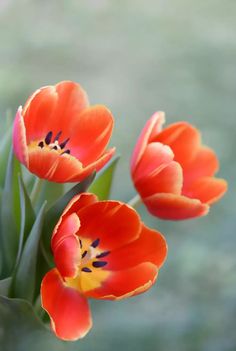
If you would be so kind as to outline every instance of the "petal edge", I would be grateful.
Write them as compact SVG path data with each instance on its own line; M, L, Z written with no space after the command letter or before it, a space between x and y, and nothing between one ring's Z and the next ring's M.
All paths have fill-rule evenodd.
M59 339L71 341L76 340L84 337L88 333L92 326L92 321L89 306L86 298L84 297L76 290L65 286L59 272L55 269L53 269L44 276L41 286L41 298L42 306L50 316L52 328Z

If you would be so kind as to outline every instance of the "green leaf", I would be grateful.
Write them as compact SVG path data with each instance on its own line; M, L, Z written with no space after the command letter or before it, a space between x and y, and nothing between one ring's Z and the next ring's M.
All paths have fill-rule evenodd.
M9 153L11 148L12 142L12 131L13 130L9 129L2 139L0 145L0 156L1 154L0 161L0 186L3 187L4 185L5 178L7 165Z
M30 301L32 301L34 296L35 291L36 271L36 267L39 248L40 238L42 233L43 223L45 211L46 201L42 206L38 214L34 224L30 233L27 239L22 253L20 261L15 274L14 279L13 294L18 297L25 298Z
M12 149L9 154L7 167L6 176L4 187L1 198L5 200L1 202L1 212L0 216L1 226L1 230L0 234L1 236L2 254L4 270L5 271L1 274L5 277L10 275L14 265L16 257L18 245L20 224L20 210L19 189L18 185L17 176L21 170L18 160L14 157Z
M38 351L46 350L55 351L74 351L78 350L80 341L71 343L61 341L55 337L53 333L43 324L35 314L33 309L30 303L21 299L9 299L9 298L0 296L0 341L1 351L27 351L31 350Z
M62 183L57 183L51 182L44 180L42 186L40 193L40 195L37 203L42 204L46 199L47 203L47 208L49 208L63 195L64 191L64 184Z
M20 197L21 219L21 225L20 229L19 242L17 256L15 264L16 268L18 264L20 259L23 247L23 244L29 233L35 220L35 214L32 205L31 201L28 194L21 175L18 175L19 186L20 192Z
M0 280L0 295L7 296L10 289L11 284L12 280L12 277L7 277L9 278L6 278L2 280Z
M104 167L102 171L98 173L96 178L95 180L89 188L88 191L97 195L100 201L101 200L105 200L109 199L114 173L117 164L120 157L121 156L116 156Z

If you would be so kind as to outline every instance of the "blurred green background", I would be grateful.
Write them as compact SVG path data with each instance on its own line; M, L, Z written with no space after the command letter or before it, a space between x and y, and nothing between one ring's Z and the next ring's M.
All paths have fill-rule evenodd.
M160 221L148 215L144 208L139 209L142 217L149 225L165 233L169 246L169 256L165 267L161 270L158 282L148 293L129 300L114 303L92 301L94 327L87 337L75 348L84 351L136 350L155 351L236 351L236 235L235 186L236 172L235 161L236 139L236 0L206 0L202 1L188 0L83 0L0 0L0 101L1 125L3 126L7 108L14 110L38 87L67 79L78 81L88 92L91 103L105 103L113 112L117 123L112 142L123 156L118 166L113 191L113 198L127 200L135 194L129 175L129 158L136 139L146 120L157 110L166 110L168 123L184 119L196 125L202 132L204 142L215 149L221 161L220 175L229 181L229 192L220 203L214 206L207 217L178 223Z

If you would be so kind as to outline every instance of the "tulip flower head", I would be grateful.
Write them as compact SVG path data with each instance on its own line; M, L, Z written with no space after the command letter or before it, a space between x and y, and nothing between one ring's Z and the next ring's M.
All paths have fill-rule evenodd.
M141 222L140 218L134 209L123 203L116 201L98 201L94 194L84 193L73 198L67 206L54 230L52 238L52 249L56 267L47 273L43 279L41 286L41 292L42 306L48 313L51 319L52 328L58 337L65 340L75 340L82 337L91 329L92 322L87 298L117 300L133 296L148 290L156 280L159 269L163 264L167 254L167 245L165 239L159 232L149 229Z
M164 219L179 220L191 218L206 215L209 210L209 206L221 198L227 189L227 184L225 180L213 177L220 166L213 150L206 146L202 145L199 131L189 123L185 122L180 122L172 124L162 130L162 126L165 121L164 112L157 112L147 122L138 140L132 155L131 164L131 173L134 184L144 203L151 214Z
M29 171L41 178L56 182L78 182L84 179L91 173L100 169L107 163L114 153L115 149L105 150L110 139L113 127L113 118L111 113L105 106L101 105L89 106L87 95L80 85L69 81L64 81L52 86L46 86L36 91L28 100L23 108L20 106L17 112L14 123L13 132L13 147L15 154L19 161L27 167Z

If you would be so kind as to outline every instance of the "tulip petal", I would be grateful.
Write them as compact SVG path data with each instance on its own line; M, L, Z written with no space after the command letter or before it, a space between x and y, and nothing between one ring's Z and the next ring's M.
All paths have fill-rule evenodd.
M102 286L96 289L88 291L84 294L88 297L99 299L115 300L130 297L141 293L149 289L154 283L157 277L158 271L157 266L149 262L145 262L131 268L119 271L112 271L108 278L103 282Z
M162 125L165 121L165 116L164 112L156 112L147 122L140 135L135 146L131 159L131 170L132 174L134 173L135 169L143 154L148 144L150 138L153 139L155 133L156 134L157 134L161 131Z
M58 99L57 95L53 86L46 86L36 91L27 101L23 109L23 115L26 129L27 143L29 145L31 141L43 139L50 130L54 131L55 126L56 127L54 119L54 113Z
M93 241L99 238L99 249L104 250L112 250L134 240L138 237L141 227L140 218L135 210L126 204L116 201L102 201L93 204L82 209L77 212L81 225L78 235L79 237Z
M52 250L55 250L57 245L66 238L71 235L75 235L78 231L80 227L80 222L79 218L76 213L68 213L67 216L63 216L63 219L59 221L59 222L55 228L53 233L52 242Z
M89 306L87 300L75 289L66 286L64 283L62 278L57 270L53 269L44 276L41 286L41 294L42 306L50 316L52 329L59 338L65 340L76 340L85 336L92 327L92 323Z
M71 178L70 181L71 182L78 182L90 175L91 173L95 171L98 172L103 166L107 164L114 154L116 149L114 148L112 148L104 152L104 154L97 160L86 167L83 168L80 174Z
M206 215L209 210L209 205L201 203L201 201L197 199L191 199L184 196L166 193L160 193L143 199L143 200L149 211L153 215L163 219L175 220L179 220L197 217Z
M194 159L197 153L201 140L200 135L197 129L191 125L185 122L179 122L170 125L157 135L155 141L157 141L170 146L175 155L175 161L179 162L182 167L184 167Z
M70 182L74 178L82 180L81 174L83 169L81 163L77 159L72 156L67 154L61 155L55 150L50 150L45 148L41 148L32 148L29 152L29 170L36 175L41 178L56 182Z
M55 85L55 89L57 93L58 97L58 101L57 106L55 112L54 120L57 125L69 136L66 137L70 137L74 131L75 126L78 122L80 113L89 106L89 103L87 94L79 84L71 81L63 81Z
M160 168L164 167L173 160L174 156L174 155L171 149L167 146L157 142L147 145L147 146L138 165L132 174L133 178L137 180L142 178L154 171L156 171Z
M194 158L192 162L185 167L184 172L184 186L188 186L192 182L197 179L204 176L213 176L217 171L219 167L219 163L217 157L215 153L211 148L204 146L202 146L198 151L195 158Z
M55 136L59 131L63 131L63 135L64 139L68 138L74 130L74 124L77 123L78 117L82 110L88 106L88 100L87 95L79 84L69 81L64 81L54 86L46 86L36 91L27 101L23 110L23 116L24 116L27 134L28 145L33 140L39 140L45 137L49 131L52 131Z
M22 113L22 108L21 105L18 109L14 122L13 131L13 146L14 152L19 161L25 165L27 168L28 166L28 161L29 163L28 157L28 153L26 139L26 132L23 118Z
M163 235L157 231L150 229L143 224L139 238L131 243L111 252L106 258L107 263L106 269L111 270L120 270L130 268L140 264L144 262L149 262L155 264L159 269L163 264L167 255L167 244L165 239Z
M190 197L199 199L202 203L212 204L218 200L224 195L227 190L227 182L223 179L216 178L210 177L202 177L193 182L185 191L185 195Z
M114 123L113 117L110 111L106 107L101 105L97 105L85 109L79 116L77 123L74 123L73 128L69 136L70 140L68 146L71 150L72 155L76 156L83 164L85 166L86 166L93 162L102 155L109 141L111 136Z
M75 278L79 270L79 267L81 255L79 240L78 236L72 235L68 235L64 240L59 243L54 251L54 260L57 268L60 272L60 274L64 277L70 277Z
M60 273L64 277L75 277L78 272L81 256L79 239L77 235L76 235L78 231L80 226L80 222L78 216L74 213L73 213L63 218L63 220L57 228L56 234L52 238L52 248L56 265Z
M54 230L53 235L53 236L56 235L58 228L64 217L65 216L67 216L75 212L76 213L83 208L92 204L98 201L97 196L93 194L89 193L81 193L83 194L79 194L73 197L64 210L60 219Z
M159 168L151 173L140 179L135 182L135 186L140 195L145 198L157 193L171 193L180 195L183 183L183 178L182 169L178 162L173 161L163 168Z

